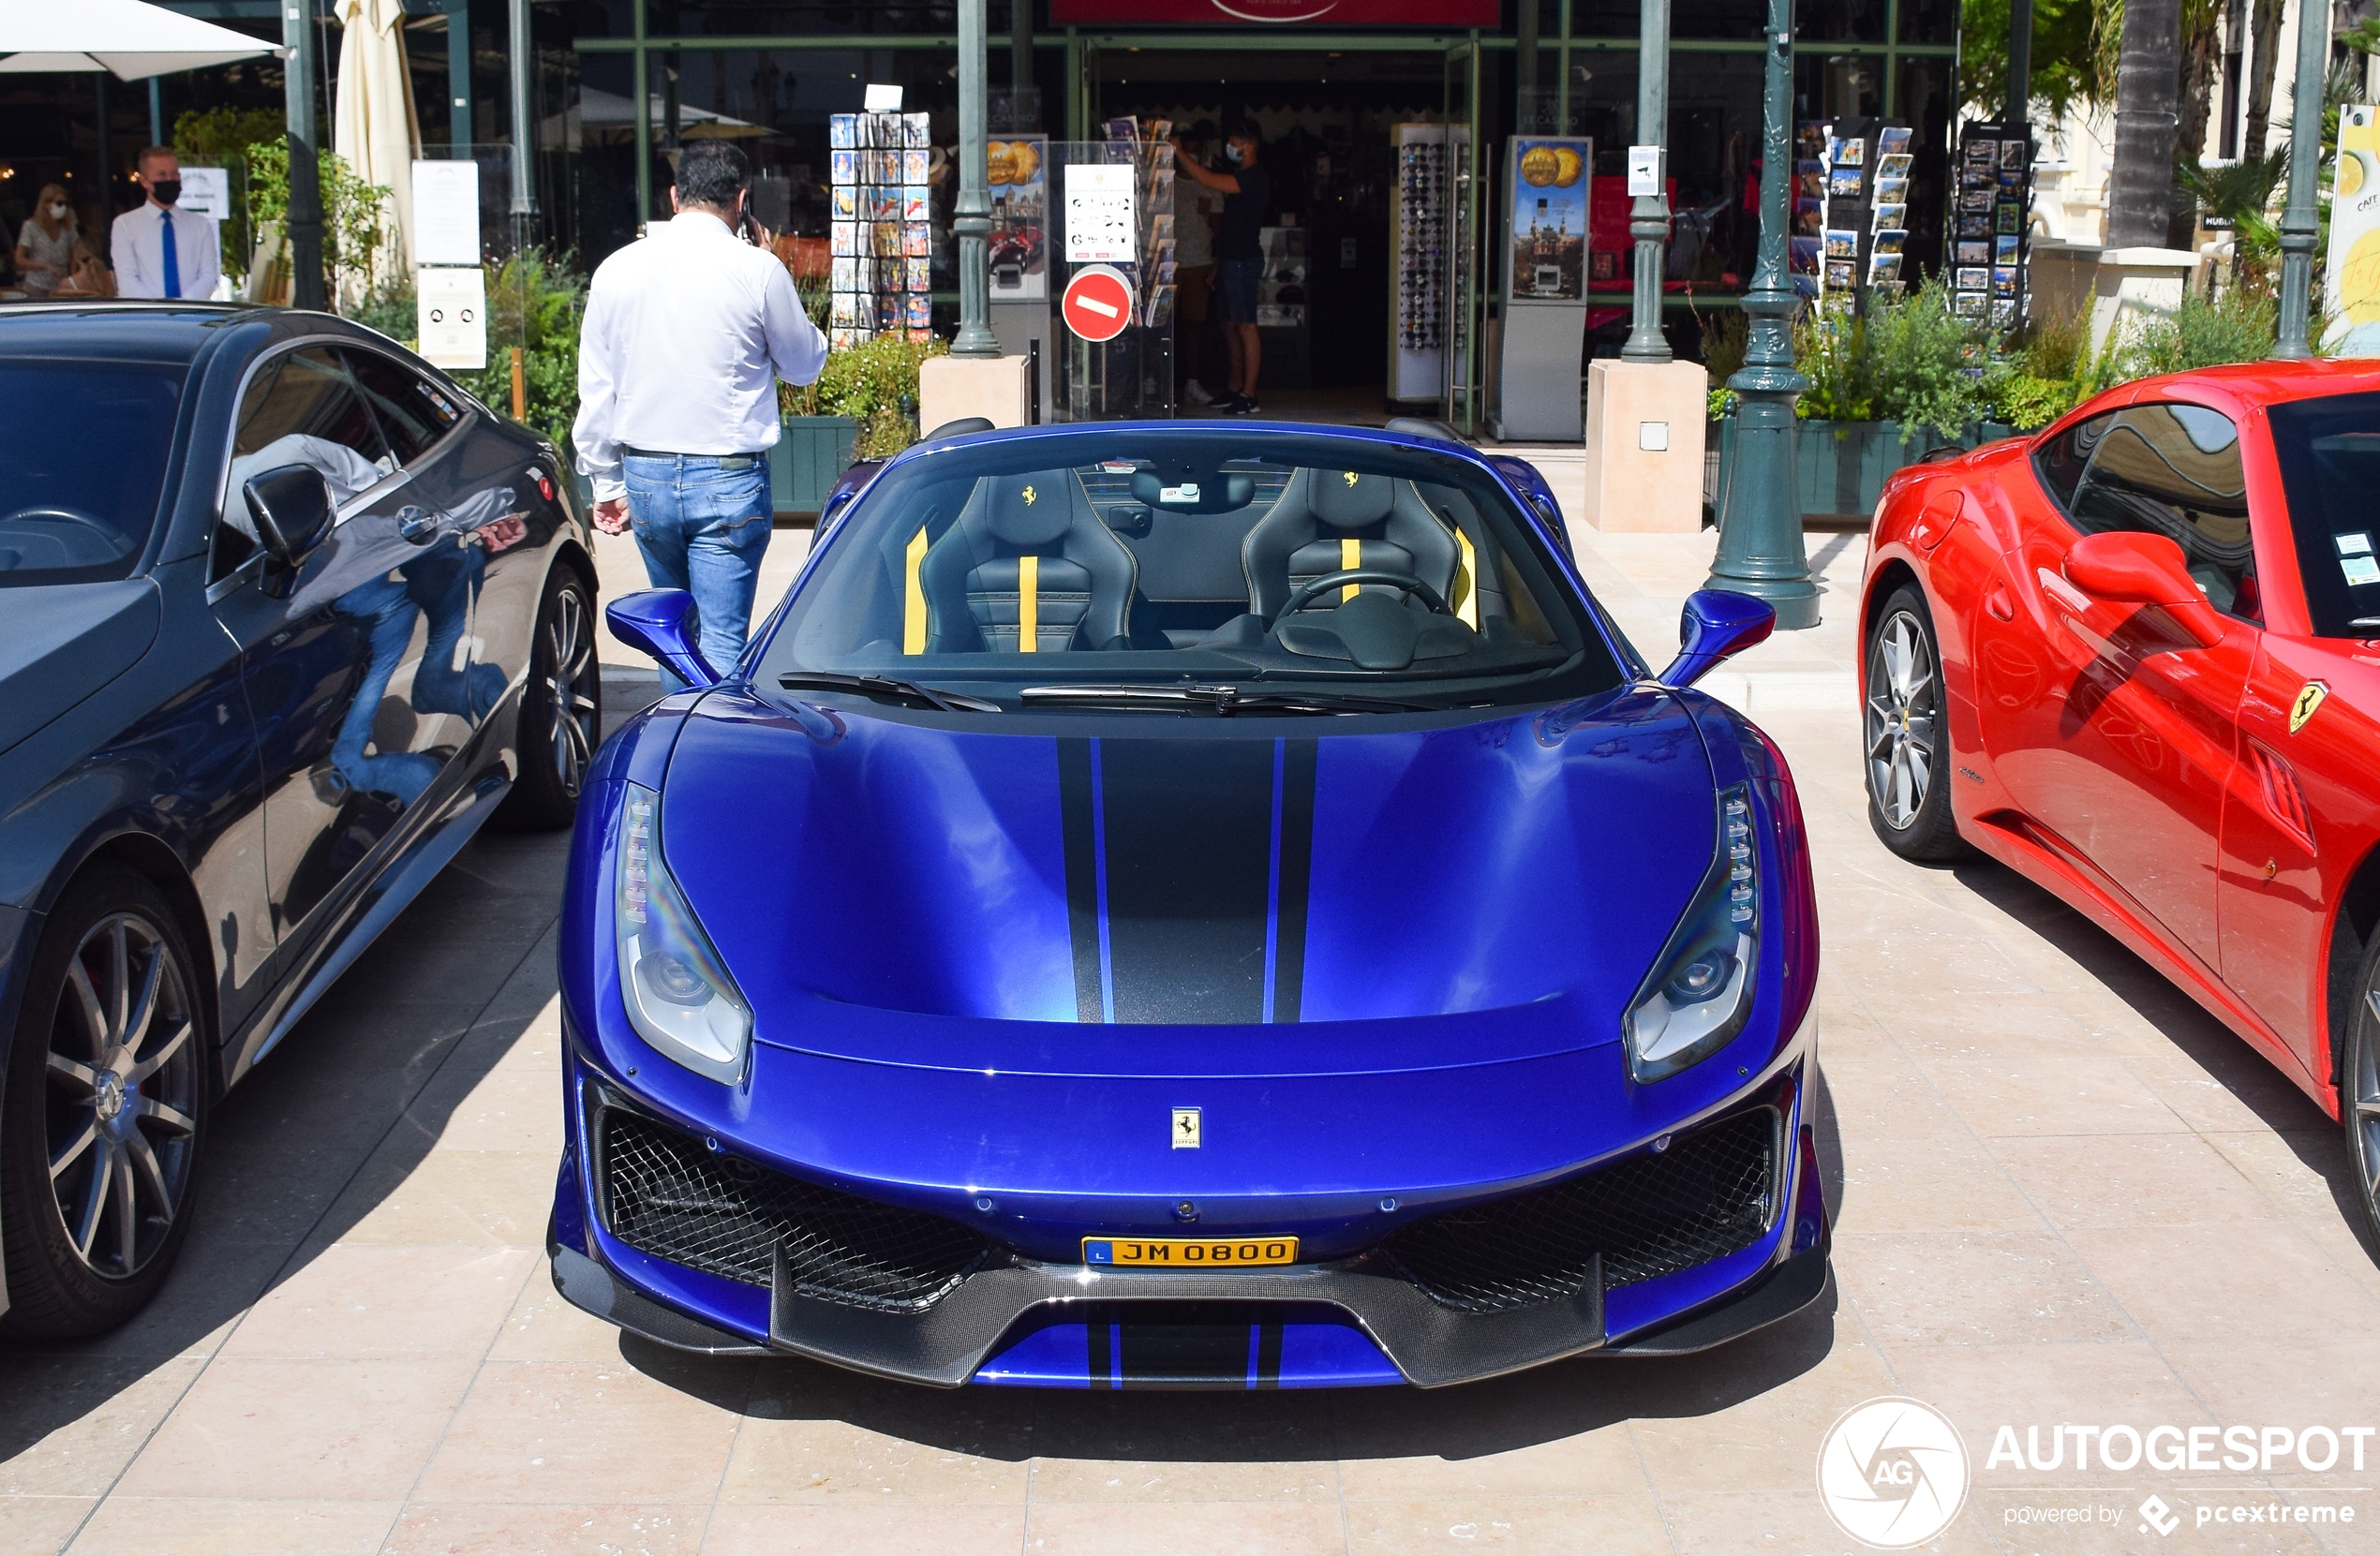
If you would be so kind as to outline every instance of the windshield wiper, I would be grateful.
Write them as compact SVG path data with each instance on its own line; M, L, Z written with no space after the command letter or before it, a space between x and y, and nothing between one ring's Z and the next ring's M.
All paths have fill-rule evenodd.
M1226 718L1241 710L1312 713L1434 711L1431 704L1344 692L1248 689L1232 684L1168 686L1110 685L1057 685L1025 688L1020 694L1022 702L1109 705L1190 706L1210 707Z
M902 701L948 712L997 713L1003 711L997 703L965 694L943 690L908 680L873 674L851 674L826 672L793 672L779 675L779 685L785 689L825 689L851 691L874 698Z

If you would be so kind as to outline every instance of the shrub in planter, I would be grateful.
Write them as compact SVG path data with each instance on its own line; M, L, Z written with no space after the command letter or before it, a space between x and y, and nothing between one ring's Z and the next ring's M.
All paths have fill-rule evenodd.
M846 417L860 428L855 453L859 458L889 457L915 441L920 433L915 422L920 363L929 357L946 353L947 344L938 339L920 343L891 335L877 335L855 348L832 354L816 383L804 389L783 388L781 402L786 415Z

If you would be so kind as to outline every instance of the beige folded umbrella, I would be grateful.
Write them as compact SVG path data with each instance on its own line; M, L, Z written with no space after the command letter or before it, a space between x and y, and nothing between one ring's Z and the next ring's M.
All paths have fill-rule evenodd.
M402 0L340 0L337 14L345 28L336 78L333 149L358 176L392 190L383 216L397 242L382 254L380 281L400 268L409 274L412 258L410 168L419 152L419 133L401 31L404 20Z

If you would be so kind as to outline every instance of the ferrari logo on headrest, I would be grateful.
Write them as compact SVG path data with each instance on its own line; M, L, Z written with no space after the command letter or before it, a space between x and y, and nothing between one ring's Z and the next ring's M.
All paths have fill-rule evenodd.
M1360 477L1355 471L1344 471L1343 480L1347 487L1354 488L1359 484Z
M1030 508L1037 499L1036 489L1030 484L1021 489L1020 496L1024 503Z

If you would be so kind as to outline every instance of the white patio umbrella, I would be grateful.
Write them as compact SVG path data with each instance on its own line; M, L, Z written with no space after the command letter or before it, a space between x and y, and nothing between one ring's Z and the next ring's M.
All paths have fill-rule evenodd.
M394 252L383 252L382 271L401 265L409 273L413 250L410 169L419 150L418 126L401 33L404 18L402 0L340 0L337 13L344 26L335 105L333 149L358 176L393 191L384 207L384 219L393 225L398 241Z
M0 0L0 73L109 71L126 82L269 54L283 54L283 49L244 34L139 0Z

